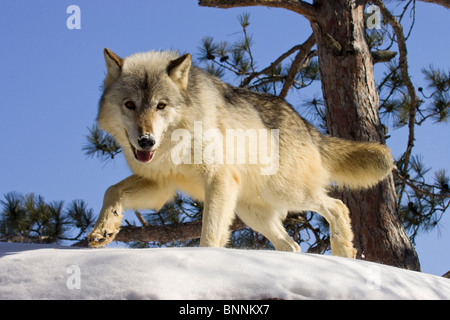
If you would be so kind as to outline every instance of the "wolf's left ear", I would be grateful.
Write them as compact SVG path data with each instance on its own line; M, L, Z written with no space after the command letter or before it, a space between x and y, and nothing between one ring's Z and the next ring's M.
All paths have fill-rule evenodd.
M188 83L188 76L191 65L192 58L190 54L188 53L170 62L167 69L168 74L171 79L182 88L186 90Z
M118 79L121 73L124 60L117 55L108 49L106 47L104 50L104 54L107 71L107 74L104 82L104 86L107 87L111 84L116 80Z

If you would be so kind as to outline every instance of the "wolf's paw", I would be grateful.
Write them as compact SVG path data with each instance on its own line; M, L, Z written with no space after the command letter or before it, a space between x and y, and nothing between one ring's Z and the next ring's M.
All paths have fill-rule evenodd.
M97 247L102 247L113 241L116 235L120 229L123 216L121 213L121 208L117 208L117 205L112 207L108 207L100 213L98 220L94 226L93 230L89 234L87 238L89 246L94 248Z
M356 257L357 250L350 244L338 247L335 246L334 249L332 244L332 255L334 256L338 256L342 257L351 258L355 259Z
M113 241L118 231L112 231L105 229L94 229L88 236L88 240L89 246L93 248L102 247Z

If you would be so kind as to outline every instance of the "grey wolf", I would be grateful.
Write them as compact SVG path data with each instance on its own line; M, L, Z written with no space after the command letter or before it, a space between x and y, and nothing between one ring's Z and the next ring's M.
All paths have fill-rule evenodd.
M353 246L349 212L343 202L328 195L329 185L334 183L343 188L358 189L371 187L387 176L393 168L393 159L387 147L382 144L348 141L324 135L300 116L286 101L278 97L231 86L193 65L190 54L180 55L171 51L155 51L135 54L123 59L106 48L104 52L107 71L97 119L101 128L112 135L121 146L133 175L107 189L99 218L88 237L91 247L101 247L112 241L120 228L124 209L160 209L179 190L204 203L200 246L223 247L229 239L229 228L236 214L247 225L270 240L276 250L299 252L301 248L288 234L282 224L289 211L315 211L329 221L332 255L355 257L356 251ZM171 155L180 142L171 138L176 130L183 130L191 133L192 144L195 144L194 124L201 122L204 130L213 129L225 135L227 129L278 130L278 167L275 174L261 174L262 163L251 163L202 161L192 163L172 161ZM195 148L191 148L190 158L196 158Z

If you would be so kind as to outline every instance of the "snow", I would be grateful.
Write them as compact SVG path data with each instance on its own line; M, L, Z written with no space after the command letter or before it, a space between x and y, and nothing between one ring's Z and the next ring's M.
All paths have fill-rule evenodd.
M329 256L268 251L207 248L169 248L147 249L111 248L99 249L85 249L27 244L0 243L0 299L196 299L395 299L450 299L450 280L436 276L363 261Z

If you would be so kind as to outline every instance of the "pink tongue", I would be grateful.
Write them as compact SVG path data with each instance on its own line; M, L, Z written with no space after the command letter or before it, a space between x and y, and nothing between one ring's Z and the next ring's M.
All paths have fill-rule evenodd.
M152 154L150 151L144 151L136 150L136 155L138 160L142 162L146 162L150 161Z

